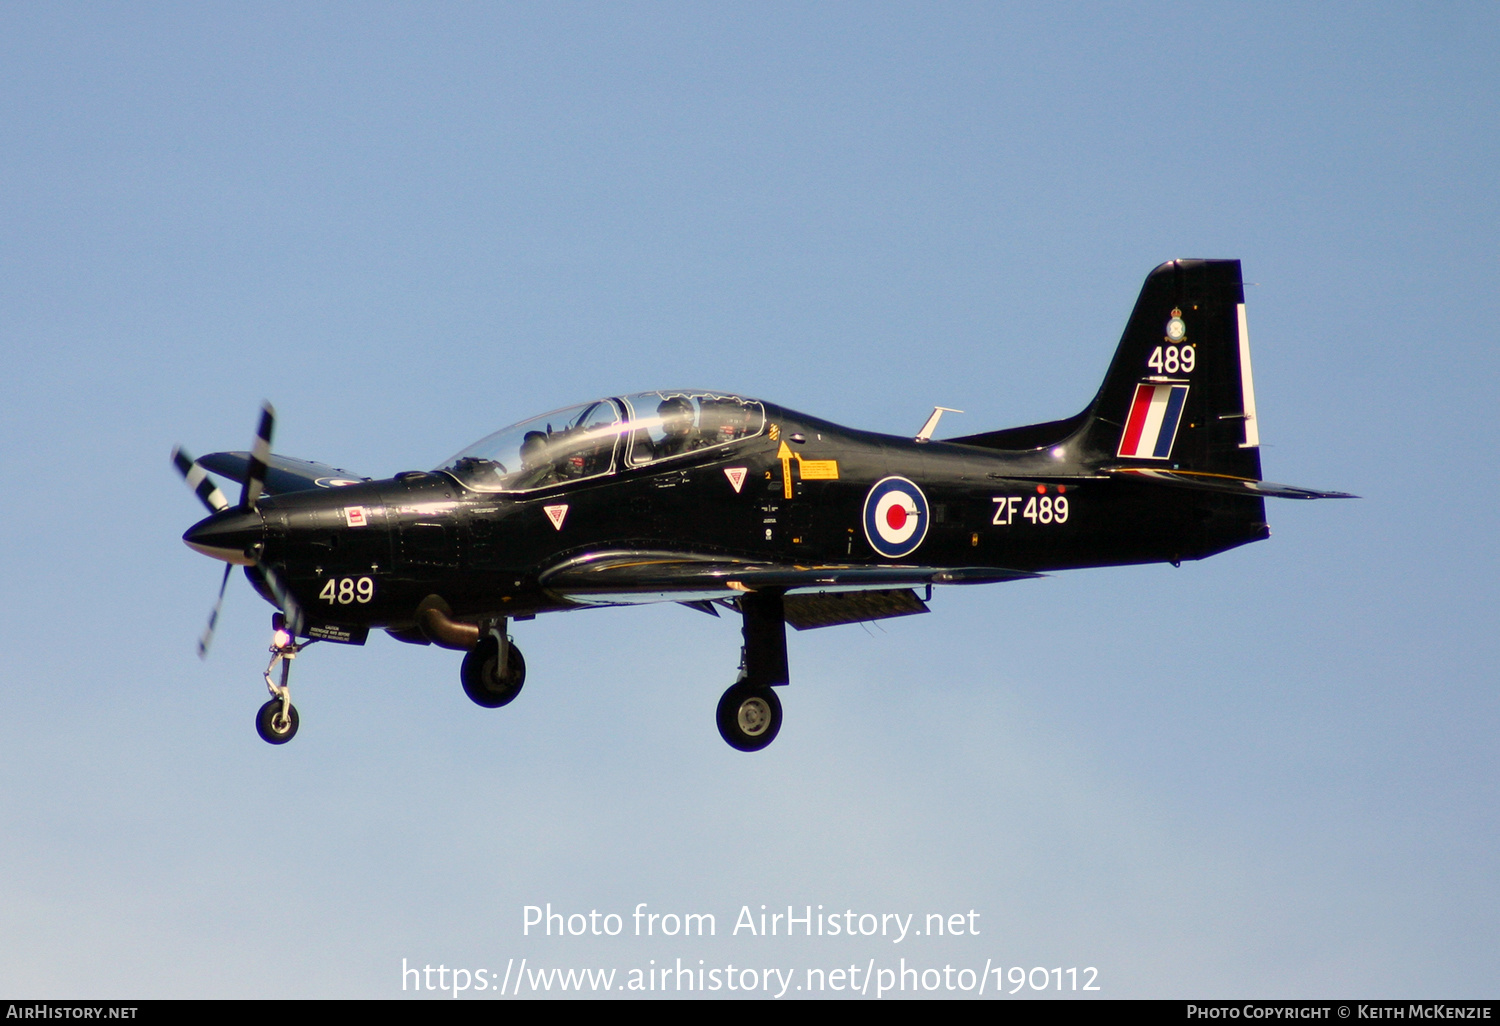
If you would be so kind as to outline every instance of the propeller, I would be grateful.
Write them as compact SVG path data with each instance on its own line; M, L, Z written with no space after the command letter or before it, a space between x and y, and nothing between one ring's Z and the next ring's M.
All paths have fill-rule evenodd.
M255 567L270 592L276 604L284 615L286 629L292 634L293 638L302 633L304 621L301 609L280 577L267 564L257 563Z
M174 447L171 460L188 486L213 516L196 527L196 532L212 520L232 522L234 517L221 514L243 515L256 512L258 502L264 491L276 413L268 401L262 405L260 418L238 506L231 506L219 488L208 478L206 470L180 446ZM198 645L200 658L206 658L218 621L232 568L237 563L248 564L247 569L263 583L284 616L286 628L294 638L300 632L304 622L300 608L277 573L257 558L230 557L210 546L196 544L189 538L189 544L217 558L224 558L227 563L216 601Z
M226 563L225 571L222 578L218 596L210 615L207 625L198 642L198 650L200 659L206 659L220 613L233 565Z
M247 474L242 486L240 506L248 510L255 510L263 490L271 449L271 439L274 427L275 412L269 401L263 402L260 419L247 470Z
M211 513L219 512L230 507L222 492L207 476L207 472L180 446L175 446L172 452L172 461L187 484Z

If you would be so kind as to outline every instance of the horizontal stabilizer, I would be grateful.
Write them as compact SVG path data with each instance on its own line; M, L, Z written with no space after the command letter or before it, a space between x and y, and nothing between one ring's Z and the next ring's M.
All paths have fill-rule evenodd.
M269 495L354 484L369 480L330 465L272 454L267 457L264 490ZM249 473L251 454L246 452L221 452L210 454L197 460L198 465L235 482L244 483Z
M1358 496L1342 492L1317 490L1225 475L1200 472L1137 467L1118 467L1107 470L1111 476L1142 478L1173 486L1228 494L1301 499L1359 498Z

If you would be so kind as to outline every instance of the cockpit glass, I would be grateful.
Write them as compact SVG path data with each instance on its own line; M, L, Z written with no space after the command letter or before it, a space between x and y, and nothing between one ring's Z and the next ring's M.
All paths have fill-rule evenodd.
M625 401L630 410L629 452L626 459L629 466L639 466L726 444L760 434L764 426L765 416L762 403L732 395L685 391L644 393L628 396Z
M437 468L476 491L525 491L611 474L619 467L638 467L718 447L761 434L765 424L765 409L759 402L728 394L697 391L667 391L636 394L619 399L606 399L549 413L501 430L467 448Z
M470 446L439 467L439 471L449 473L467 487L481 491L518 491L605 475L613 471L617 445L625 428L618 401L607 399L557 411L505 428Z

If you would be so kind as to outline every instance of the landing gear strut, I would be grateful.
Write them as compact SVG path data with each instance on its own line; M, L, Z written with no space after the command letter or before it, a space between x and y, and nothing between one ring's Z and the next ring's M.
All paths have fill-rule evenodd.
M280 612L273 614L273 637L270 649L272 657L264 675L265 682L272 696L257 712L256 727L261 738L268 743L278 745L288 742L295 736L299 725L298 713L290 701L289 678L292 659L311 642L297 643L293 634L286 629L284 616ZM281 666L280 685L274 682L272 674L279 662Z
M789 680L786 648L783 598L781 592L758 592L741 595L739 605L743 617L742 632L744 639L740 677L723 695L718 704L716 718L721 737L734 749L749 752L763 750L776 738L782 723L782 706L773 686L786 684Z
M461 671L461 679L465 693L475 703L486 708L497 708L508 704L518 696L524 683L526 674L525 662L520 651L505 634L505 622L502 618L497 626L492 628L464 658Z

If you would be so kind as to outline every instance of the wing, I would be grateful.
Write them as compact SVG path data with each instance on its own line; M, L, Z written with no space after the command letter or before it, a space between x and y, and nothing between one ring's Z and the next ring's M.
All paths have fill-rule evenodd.
M1032 572L997 568L835 564L808 565L751 561L663 551L615 550L587 554L562 563L541 574L541 584L559 597L585 605L616 605L713 600L768 589L780 589L790 592L840 592L942 584L989 583L1043 576Z
M371 480L330 465L272 454L266 458L267 470L263 490L270 495L319 488L335 487ZM207 455L195 461L201 466L228 479L243 483L248 473L250 454L245 452L220 452Z

